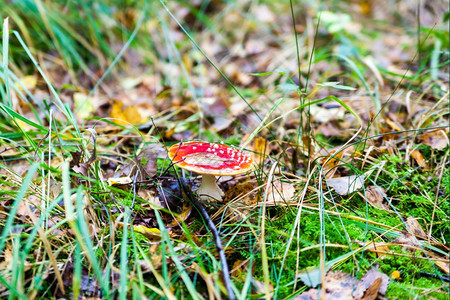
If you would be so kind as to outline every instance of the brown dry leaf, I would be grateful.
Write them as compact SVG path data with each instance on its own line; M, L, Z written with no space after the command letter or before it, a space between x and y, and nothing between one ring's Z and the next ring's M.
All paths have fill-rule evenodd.
M283 182L279 180L277 180L272 182L268 188L267 193L268 193L267 198L267 203L272 204L284 203L288 201L291 201L293 197L295 194L295 188L291 183Z
M326 182L328 186L334 188L335 191L340 195L346 195L354 192L355 191L360 189L363 185L365 177L362 175L357 176L355 175L350 175L352 176L347 176L334 178L326 179Z
M3 144L0 148L0 157L4 157L15 156L19 155L20 153L17 148L11 147L4 145Z
M358 281L356 289L353 293L353 297L366 299L366 296L369 291L371 295L375 294L375 298L368 298L371 299L375 299L378 293L385 296L388 287L389 281L389 277L385 274L382 273L375 269L370 269L364 276L361 280ZM380 281L379 284L374 284L378 281Z
M142 118L139 112L138 106L134 105L127 106L124 110L123 107L123 103L119 101L115 101L113 105L112 104L112 109L110 115L111 118L114 118L117 123L117 124L126 125L133 124L131 125L136 125L141 123L142 122Z
M19 206L17 212L18 215L26 217L29 215L27 206L29 206L32 211L38 216L40 215L40 211L39 208L41 205L41 200L39 197L30 194L25 197L19 204Z
M244 269L246 268L248 264L248 260L243 261L241 260L236 260L233 264L233 265L230 272L233 277L238 278L245 275Z
M406 130L402 127L402 125L388 118L386 118L385 121L394 131L402 131Z
M435 261L434 263L440 268L448 275L449 273L450 266L448 262L440 261ZM448 260L448 257L447 258Z
M4 270L11 269L11 265L13 258L12 244L7 244L1 256L0 266L0 270Z
M394 243L397 243L403 246L404 250L405 249L414 251L420 247L421 245L419 242L416 237L408 233L405 233L398 237L393 240Z
M161 268L163 259L162 260L162 256L158 250L159 250L159 244L153 244L149 247L149 251L150 263L146 260L139 260L138 263L142 269L143 272L153 272L154 269L158 269Z
M322 165L323 171L325 174L326 178L332 178L337 169L336 167L341 163L342 163L343 157L346 152L352 152L354 148L350 147L337 153L336 154L337 149L329 151L326 156L319 160Z
M325 277L321 292L317 289L313 288L305 292L294 298L296 300L307 300L326 299L371 299L375 299L379 294L384 295L386 292L389 282L389 277L372 268L366 274L361 280L357 281L354 277L349 274L344 273L340 271L329 271Z
M315 152L314 141L311 137L312 136L307 135L303 135L302 138L303 147L304 147L309 155L313 156Z
M437 130L435 131L431 131L424 134L419 137L419 142L421 142L424 144L429 146L434 149L438 150L442 150L449 145L449 141L448 134L443 130Z
M226 191L225 196L225 202L227 202L237 198L239 198L239 204L247 205L251 205L255 204L257 199L256 194L256 192L252 192L256 187L255 183L251 181L246 181L244 182L237 182L239 183L233 185ZM244 194L246 196L242 198L241 198Z
M369 203L370 204L375 207L380 209L387 210L388 210L389 206L384 203L384 200L387 198L386 193L384 188L376 186L377 187L371 187L367 189L366 190L366 198Z
M419 150L415 149L410 152L411 157L413 157L415 161L416 161L419 166L426 170L430 170L430 168L427 164L423 156Z
M326 137L332 137L341 136L343 132L341 128L340 130L339 123L335 120L331 120L331 121L324 123L321 124L317 130L317 132L323 133L322 134Z
M388 253L390 250L389 245L383 242L366 242L366 243L359 241L356 240L355 242L360 245L366 250L376 254L380 259L383 259L384 257L384 252Z
M139 172L137 180L142 181L148 177L152 177L156 174L157 168L157 157L166 157L166 152L162 145L154 143L156 144L149 144L145 146L138 155L138 156L134 158L128 163L122 166L123 167L112 176L116 178L127 177L134 178L134 176L139 169Z
M427 236L427 235L417 220L417 219L411 216L407 218L406 223L409 228L409 230L408 231L416 236L423 238L426 238Z
M213 124L211 124L210 130L214 132L219 132L228 128L232 125L233 121L233 119L232 118L228 118L222 117L218 116L220 117L215 117L214 120Z
M189 202L184 202L183 205L182 212L166 227L169 228L174 227L178 225L181 222L185 222L190 215L192 211L193 207L191 203Z

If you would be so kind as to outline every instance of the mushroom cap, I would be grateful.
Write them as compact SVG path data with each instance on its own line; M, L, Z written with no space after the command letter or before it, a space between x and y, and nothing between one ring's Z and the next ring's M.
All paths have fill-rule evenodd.
M221 144L204 142L202 141L193 141L189 142L184 142L174 145L169 148L168 155L171 160L180 167L187 170L200 174L207 174L216 176L221 175L236 175L248 172L253 168L253 160L251 156L244 152L233 147Z

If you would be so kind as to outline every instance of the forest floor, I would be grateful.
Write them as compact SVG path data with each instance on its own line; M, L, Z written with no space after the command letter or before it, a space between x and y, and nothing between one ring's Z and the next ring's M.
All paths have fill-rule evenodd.
M448 299L449 288L450 192L449 148L449 22L448 1L281 1L191 1L190 5L179 1L96 1L95 6L75 1L29 1L1 3L2 29L0 89L0 298L17 299L152 299L156 298L179 299L385 299ZM244 151L254 160L253 170L243 175L218 177L217 183L224 193L223 200L202 203L219 234L223 248L219 249L206 219L195 204L201 177L175 166L166 153L170 145L193 140L227 144ZM230 271L223 275L222 249Z

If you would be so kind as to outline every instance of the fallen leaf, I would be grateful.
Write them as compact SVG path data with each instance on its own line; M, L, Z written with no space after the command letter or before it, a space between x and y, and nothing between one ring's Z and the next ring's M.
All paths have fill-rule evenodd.
M128 124L136 125L141 123L142 119L140 112L139 114L138 106L134 105L130 105L123 109L123 103L119 101L115 101L113 105L112 104L112 109L110 115L110 117L115 119L116 123L123 125L130 125Z
M27 75L21 78L20 79L21 85L17 84L17 86L20 90L24 90L22 88L22 86L27 90L31 90L35 88L37 83L37 77L34 75Z
M340 148L334 149L328 152L328 150L326 153L319 161L320 164L322 164L322 168L324 173L325 173L326 178L332 178L337 170L337 166L340 164L344 163L347 158L354 152L354 147L352 146L342 150Z
M372 287L371 294L375 293L379 293L385 295L388 287L389 281L389 277L385 274L382 273L375 269L370 269L358 282L355 290L352 296L358 298L366 297L366 294L369 290ZM378 280L381 282L377 285L376 291L372 286ZM374 299L373 297L369 299Z
M157 228L149 228L143 225L134 225L133 227L134 231L143 235L149 239L153 241L159 241L161 238L161 231Z
M410 234L411 233L405 233L398 237L393 240L394 243L397 243L403 246L404 249L414 251L420 247L422 246L415 236Z
M297 273L297 278L298 278L307 286L311 287L315 287L320 284L322 279L321 276L321 271L319 267L309 267ZM330 266L326 266L325 271L329 271L327 270L332 267Z
M110 186L117 186L130 184L132 183L132 179L128 176L123 176L125 177L114 177L108 178L108 180L107 181Z
M40 215L40 211L39 209L41 206L41 199L38 197L34 195L30 194L25 197L20 203L16 214L26 217L29 215L27 206L29 206L32 212L33 211L38 216Z
M252 276L251 283L252 281L252 286L254 289L253 293L259 295L265 295L266 293L266 287L264 282L257 280L253 277ZM268 286L269 292L269 299L273 298L271 296L273 292L273 286L269 281L269 288ZM259 296L258 298L260 299Z
M417 220L417 219L411 216L409 217L408 217L406 221L406 225L409 227L408 231L416 236L423 238L426 238L427 236L427 235Z
M293 197L295 194L295 189L294 187L291 183L285 182L278 180L272 182L268 188L267 192L268 194L267 199L267 203L274 204L280 203L284 203L288 201L291 201Z
M442 270L448 275L449 273L450 266L448 262L447 262L441 261L435 261L434 263ZM447 261L448 261L448 257L447 256Z
M181 206L181 202L183 201L183 196L179 182L175 179L165 178L161 178L157 187L157 199L150 199L157 202L157 204L169 210L174 211Z
M241 260L236 260L233 264L233 265L230 271L232 276L235 278L239 278L243 276L245 276L245 268L246 268L248 264L248 260L243 261Z
M367 300L374 300L377 298L378 294L378 292L382 284L382 280L381 278L377 278L369 287L364 294L362 298L362 299Z
M420 136L418 140L424 144L429 146L434 149L438 150L442 150L449 145L449 141L448 134L445 133L444 130L437 130L435 131L431 131L424 134Z
M364 175L358 175L360 176L352 175L351 176L347 176L334 178L326 179L326 182L328 186L334 188L335 191L340 195L346 195L354 192L362 187L364 182Z
M296 300L303 300L330 299L376 299L378 294L385 295L389 282L389 277L374 269L370 269L362 279L358 281L352 275L339 271L329 271L326 275L321 290L313 288L305 292L294 298Z
M376 255L379 259L383 259L385 256L384 252L388 253L390 250L389 245L383 242L362 242L357 240L354 242L364 247L365 251L368 251L376 254Z
M35 128L31 126L25 122L17 118L13 119L15 120L17 126L24 131L31 131Z
M269 151L268 146L269 142L262 137L255 137L247 146L247 150L249 150L250 151L253 158L253 161L258 165L263 163L265 159L265 158ZM245 136L243 140L244 141L250 136Z
M189 202L184 202L183 204L182 211L181 213L177 215L175 219L167 226L169 228L174 227L178 225L182 222L185 222L190 215L192 211L193 207L191 203Z
M366 189L366 194L365 192L366 199L371 205L377 208L385 210L388 210L389 206L385 204L386 194L385 189L381 187L375 186L377 187L371 187Z
M139 154L128 163L122 166L113 176L114 178L127 177L133 178L137 171L139 171L137 180L140 181L147 179L147 177L152 177L156 174L157 168L157 157L166 157L166 152L162 145L157 143L146 145L139 153Z
M220 116L214 118L214 121L210 128L213 132L219 132L226 129L230 127L230 126L233 122L234 121L230 118L220 117Z
M419 150L415 149L410 152L411 157L413 157L415 161L416 161L419 166L426 170L430 170L430 168L427 164L423 156Z

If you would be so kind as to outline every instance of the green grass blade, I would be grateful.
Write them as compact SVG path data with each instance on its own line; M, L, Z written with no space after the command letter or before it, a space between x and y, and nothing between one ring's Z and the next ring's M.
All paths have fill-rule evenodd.
M161 232L162 240L166 243L170 256L174 263L179 273L189 292L192 299L200 299L199 294L196 290L195 286L186 271L178 257L177 253L176 253L167 231L165 227L164 223L158 210L155 208L154 210L158 225Z
M8 70L9 47L9 25L8 18L5 18L3 23L2 46L2 60L3 68L4 70ZM6 99L2 99L7 103L7 106L12 107L12 102L10 92L9 77L5 75L4 81L6 93ZM8 73L7 71L6 74Z
M123 226L123 234L120 255L120 268L119 291L119 300L127 300L128 272L128 229L130 217L131 212L129 206L125 207Z
M4 227L3 228L2 233L0 237L0 252L2 252L5 246L6 241L11 232L15 217L17 213L19 206L20 202L22 201L25 196L33 178L39 166L39 162L34 162L30 167L25 177L22 182L21 186L18 192L10 209L9 214Z

